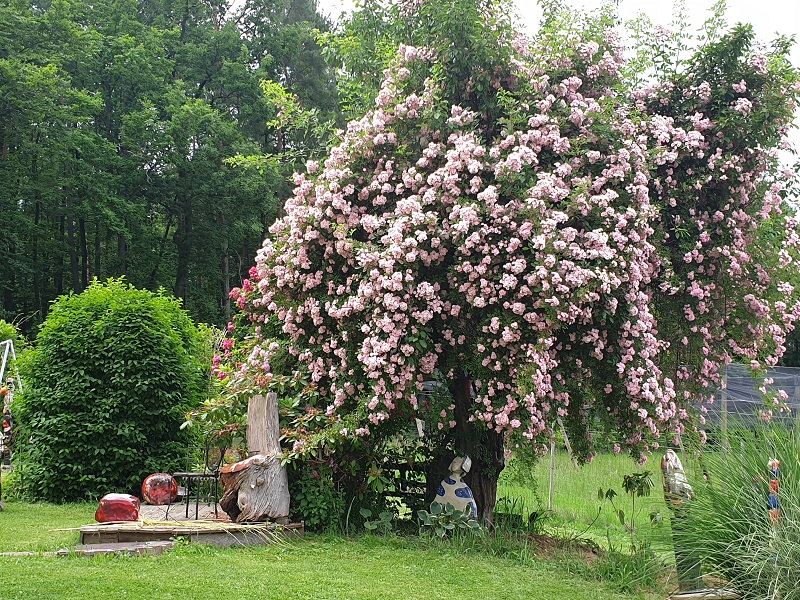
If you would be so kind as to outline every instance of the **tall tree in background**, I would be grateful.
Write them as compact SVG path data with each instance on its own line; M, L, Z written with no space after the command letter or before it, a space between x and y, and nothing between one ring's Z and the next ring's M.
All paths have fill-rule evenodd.
M235 14L227 3L102 1L57 0L46 5L15 1L0 7L0 114L3 118L0 163L0 204L4 213L0 226L2 314L10 318L31 315L30 325L44 317L52 300L65 292L82 290L92 278L124 275L138 287L173 289L196 318L222 324L228 317L230 279L241 279L284 198L290 194L285 163L294 164L305 147L287 133L269 125L281 109L265 95L259 81L267 78L290 85L295 96L331 116L335 108L335 91L312 35L313 28L328 26L314 11L314 2L297 2L269 18L259 16L260 6L246 4ZM238 155L263 158L258 164L228 162ZM266 45L245 32L247 28L275 39ZM290 159L272 160L286 150L292 150Z

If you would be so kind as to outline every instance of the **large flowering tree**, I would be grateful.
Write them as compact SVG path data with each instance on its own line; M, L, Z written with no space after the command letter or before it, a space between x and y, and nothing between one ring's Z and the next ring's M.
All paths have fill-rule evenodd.
M752 33L745 27L709 43L679 69L654 69L655 83L632 90L625 75L622 43L607 13L587 18L555 11L534 41L515 34L492 3L460 0L456 7L423 0L396 3L388 14L405 24L413 45L401 45L385 71L373 107L348 127L323 163L308 162L306 174L295 175L295 191L258 254L252 280L234 292L260 337L244 369L264 377L276 350L284 346L306 373L318 399L305 407L316 425L293 434L295 454L373 436L418 416L429 431L474 459L470 482L483 517L491 513L508 438L544 447L560 417L583 460L593 453L592 430L605 430L636 455L666 432L680 432L687 426L689 402L709 398L725 363L746 358L757 369L781 356L786 329L798 315L795 291L781 276L796 254L796 223L782 212L781 183L773 175L771 154L791 123L797 91L795 71L786 63L784 46L766 54L752 47ZM417 394L427 380L439 381L450 391L440 404L419 403Z

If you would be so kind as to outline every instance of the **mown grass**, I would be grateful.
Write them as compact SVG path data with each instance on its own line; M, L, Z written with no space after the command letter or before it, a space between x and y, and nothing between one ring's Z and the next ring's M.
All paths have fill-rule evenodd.
M5 512L0 512L0 552L19 551L27 551L38 552L51 551L77 544L79 536L76 531L58 531L58 529L77 527L94 522L94 515L97 504L72 504L58 505L43 503L30 504L21 502L5 502ZM5 597L0 589L0 599Z
M315 599L423 599L449 596L491 599L603 600L646 599L647 595L621 593L589 576L571 573L554 560L512 560L465 548L464 544L444 544L423 538L381 537L365 536L354 538L309 535L305 539L258 547L220 548L184 543L163 556L134 558L118 557L60 557L32 556L18 557L0 556L0 597L7 600L142 598ZM75 527L90 522L94 507L83 505L57 506L11 502L0 516L0 537L3 550L50 550L77 542L77 533L52 532L56 528Z
M630 551L630 532L621 524L610 503L598 499L598 489L615 489L619 495L615 500L617 507L625 510L626 518L630 518L632 505L622 488L623 475L649 470L654 484L650 496L636 499L635 539L637 544L648 542L656 552L667 560L672 560L672 546L669 510L664 501L662 489L662 477L659 463L660 455L655 455L643 466L636 463L628 456L609 453L599 455L591 462L576 469L566 451L560 451L556 453L553 504L552 512L547 513L549 488L550 464L549 458L542 458L531 470L530 479L519 484L519 477L508 477L519 473L518 469L509 469L509 473L502 476L497 496L522 500L528 508L545 510L543 525L546 532L561 537L579 536L593 540L605 549ZM662 518L660 524L652 525L650 513L658 513Z

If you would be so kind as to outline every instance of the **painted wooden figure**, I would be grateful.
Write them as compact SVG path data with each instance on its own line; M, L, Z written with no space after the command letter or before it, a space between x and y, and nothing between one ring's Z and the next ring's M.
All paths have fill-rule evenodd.
M436 496L432 502L444 505L451 504L454 508L463 512L470 510L472 518L477 516L477 508L472 491L469 487L463 480L463 476L467 474L471 467L471 460L468 455L463 457L456 457L451 463L449 467L450 474L439 485Z

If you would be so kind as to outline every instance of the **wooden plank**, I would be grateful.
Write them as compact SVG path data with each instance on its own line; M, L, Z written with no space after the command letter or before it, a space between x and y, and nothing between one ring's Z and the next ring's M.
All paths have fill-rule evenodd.
M268 398L262 395L258 394L251 397L248 402L247 415L246 442L248 451L251 455L256 454L267 454L270 449L267 445L267 431L268 427L267 422L267 408Z
M304 535L303 523L296 523L283 525L271 523L261 525L221 523L215 525L207 523L201 526L183 525L148 525L137 522L135 523L85 526L81 528L81 545L93 545L151 543L160 540L169 540L176 537L185 537L195 542L226 546L235 545L255 545L266 544L277 539L288 539Z
M81 530L80 539L80 544L90 544L113 543L119 542L118 532L114 531L101 531L93 530L85 531Z

